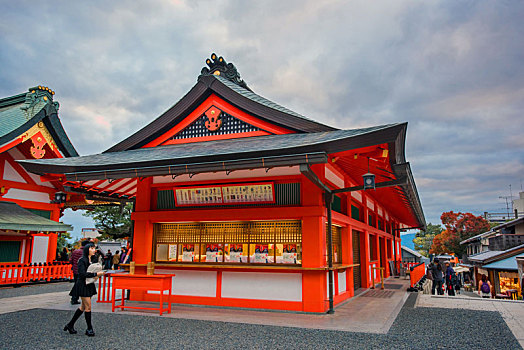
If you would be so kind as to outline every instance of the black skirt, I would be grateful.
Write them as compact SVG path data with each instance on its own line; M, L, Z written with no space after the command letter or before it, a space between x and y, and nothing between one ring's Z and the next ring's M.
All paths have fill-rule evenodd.
M86 284L85 279L79 279L81 278L77 279L77 280L69 294L70 296L77 297L92 297L92 296L97 294L95 283Z

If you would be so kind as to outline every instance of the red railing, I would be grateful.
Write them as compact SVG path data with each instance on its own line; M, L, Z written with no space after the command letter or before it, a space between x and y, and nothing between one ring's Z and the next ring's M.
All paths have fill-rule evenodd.
M424 263L420 263L416 265L411 267L410 268L410 285L412 289L422 278L425 274L426 271Z
M112 303L112 283L113 279L111 273L108 273L99 278L98 298L97 301L99 303ZM121 291L117 290L116 292L115 301L121 301L122 296L121 295Z
M18 264L0 264L0 285L19 284L41 282L48 282L57 280L72 279L73 276L71 264L67 262L54 262L50 263Z
M108 273L99 278L99 285L98 298L97 302L102 303L109 303L111 302L112 282L112 278L111 274Z

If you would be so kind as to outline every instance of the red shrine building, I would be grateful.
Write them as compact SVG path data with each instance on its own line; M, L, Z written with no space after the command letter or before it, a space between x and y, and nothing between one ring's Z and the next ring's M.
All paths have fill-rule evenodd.
M55 260L58 235L62 232L70 231L73 227L58 222L64 205L62 200L56 200L62 195L63 185L59 182L42 182L40 177L26 171L17 161L29 159L47 159L79 156L67 136L58 117L58 103L53 100L54 91L46 87L38 86L31 89L26 93L0 99L0 264L9 263L18 263L22 264L48 262Z
M314 121L254 93L242 79L234 65L213 54L190 91L174 105L148 125L101 154L78 157L20 161L27 170L89 194L96 193L124 200L134 200L133 260L143 274L147 262L155 262L156 273L175 273L170 301L177 303L324 313L354 295L359 288L367 288L379 280L379 267L389 276L394 260L400 260L400 230L404 228L424 228L426 223L409 164L405 158L406 123L401 123L342 130ZM134 292L131 297L137 300L157 300L159 296L148 292Z

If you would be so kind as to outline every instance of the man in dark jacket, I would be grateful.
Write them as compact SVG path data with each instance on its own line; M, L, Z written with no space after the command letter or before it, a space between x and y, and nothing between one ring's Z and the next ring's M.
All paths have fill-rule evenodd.
M90 243L90 239L88 239L81 242L81 247L73 251L69 260L69 261L72 265L74 279L75 284L78 278L78 261L83 255L83 247L89 243ZM71 305L80 304L78 297L71 297Z
M437 258L435 258L432 266L431 271L433 277L432 294L434 295L436 289L438 295L443 295L444 293L442 289L443 285L443 273L442 268Z
M112 265L112 259L113 257L110 249L109 248L105 256L104 257L104 269L109 270L111 269Z

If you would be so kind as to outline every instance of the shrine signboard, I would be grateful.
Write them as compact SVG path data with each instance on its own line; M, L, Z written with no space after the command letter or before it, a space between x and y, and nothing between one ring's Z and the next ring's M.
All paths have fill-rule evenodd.
M271 203L275 203L274 184L271 182L263 183L238 184L228 185L203 186L189 187L182 187L174 189L175 200L176 206L228 205L239 204L239 203L246 204Z

